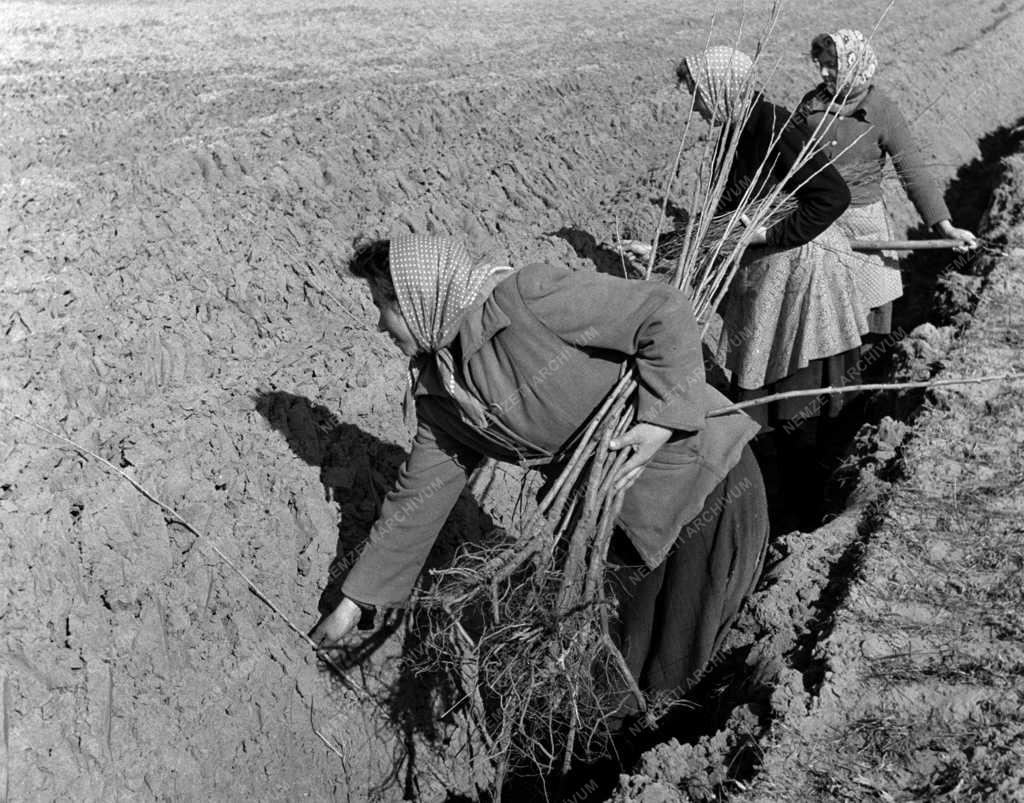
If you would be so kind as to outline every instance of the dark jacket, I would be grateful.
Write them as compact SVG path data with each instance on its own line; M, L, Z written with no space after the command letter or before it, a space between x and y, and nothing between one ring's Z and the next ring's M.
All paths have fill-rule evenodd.
M872 86L854 113L847 117L832 117L824 136L825 153L835 158L835 164L850 186L853 206L862 206L877 202L882 198L881 184L887 155L891 157L905 191L926 224L930 226L950 216L947 206L906 121L895 102L876 86ZM806 113L806 126L812 130L820 123L824 113L822 102L815 102L820 90L814 90L805 97L801 105Z
M467 386L486 404L501 426L545 452L555 453L580 430L617 381L622 363L633 355L639 379L638 420L678 430L626 494L619 522L645 561L652 567L664 560L682 527L701 512L706 497L738 461L744 446L759 429L744 413L707 419L706 412L729 402L705 383L699 331L686 296L670 286L530 264L500 284L483 304L468 311L452 350ZM409 595L438 533L481 455L515 461L516 455L464 423L434 374L426 371L416 387L417 430L410 453L363 550L342 588L355 601L379 605L399 605Z
M795 190L796 208L787 217L770 227L767 232L768 245L783 248L791 248L805 245L827 229L846 209L850 202L850 192L838 171L827 163L825 156L817 155L787 180L786 176L795 163L807 139L807 131L798 119L781 106L774 105L757 94L737 145L727 184L717 211L721 214L736 208L750 184L754 182L758 167L768 158L770 168L762 171L753 197L762 197L772 185L784 180L784 190ZM778 134L778 141L770 147Z

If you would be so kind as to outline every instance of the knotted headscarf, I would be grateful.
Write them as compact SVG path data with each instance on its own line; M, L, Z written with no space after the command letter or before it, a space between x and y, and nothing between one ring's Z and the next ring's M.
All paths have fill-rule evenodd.
M416 380L425 360L433 360L445 389L456 402L465 420L478 427L486 426L484 406L457 377L453 358L449 348L467 311L477 303L482 303L498 283L513 271L510 267L474 264L464 246L459 242L442 237L415 235L391 239L389 248L391 277L400 310L411 333L424 354L411 362L412 382Z
M685 57L685 62L695 84L695 91L700 92L705 103L713 113L716 122L735 120L744 112L743 103L748 96L748 83L753 63L749 56L731 47L725 46L714 46L697 55Z
M822 112L839 116L851 116L859 109L872 85L872 80L878 64L874 49L863 34L858 30L842 29L828 35L834 44L836 52L836 83L834 91L822 81L801 104L798 112L805 117Z
M859 30L842 29L829 35L835 44L837 59L837 95L848 92L852 94L862 91L869 86L878 66L877 58L873 48L865 36Z
M870 88L878 64L875 52L869 41L859 30L842 29L829 35L835 44L837 65L836 88L831 101L826 107L829 112L845 116L852 115L860 106Z

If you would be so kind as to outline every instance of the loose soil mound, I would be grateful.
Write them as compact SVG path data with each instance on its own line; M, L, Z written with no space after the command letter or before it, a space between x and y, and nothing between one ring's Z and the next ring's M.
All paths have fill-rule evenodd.
M3 749L0 786L13 799L394 799L474 792L479 768L466 758L442 688L430 696L387 669L403 646L401 632L377 648L358 683L376 694L374 705L323 678L302 643L199 542L129 487L11 416L55 427L103 455L178 509L303 627L310 625L335 545L361 539L408 443L400 414L403 361L373 329L375 317L363 287L336 274L356 234L426 230L462 234L495 259L553 259L581 267L617 268L596 245L617 230L649 234L662 173L675 146L680 109L666 84L679 54L704 42L708 13L697 4L668 10L657 4L480 2L441 11L415 4L224 3L215 7L20 3L5 7L0 79L8 146L0 157L0 220L6 233L0 317L0 410L4 418L0 496ZM971 20L913 3L892 12L879 35L885 76L934 147L940 177L975 155L975 138L1009 118L1024 96L1024 87L990 80L1015 62L1021 16L1002 5L979 6ZM800 54L825 18L811 7L791 15L772 48L783 57L778 96L792 102L811 77ZM479 532L505 520L508 486L498 478L463 504L453 528ZM884 7L879 1L853 21L866 29ZM321 742L312 726L340 745L340 757ZM791 623L807 615L805 605L792 608Z

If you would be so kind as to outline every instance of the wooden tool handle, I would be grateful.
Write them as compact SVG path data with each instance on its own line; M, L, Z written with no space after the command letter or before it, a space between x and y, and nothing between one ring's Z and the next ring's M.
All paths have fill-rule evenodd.
M867 252L891 250L928 250L951 249L961 246L961 241L950 239L929 239L925 240L897 240L875 241L851 240L850 243L852 250L860 252Z

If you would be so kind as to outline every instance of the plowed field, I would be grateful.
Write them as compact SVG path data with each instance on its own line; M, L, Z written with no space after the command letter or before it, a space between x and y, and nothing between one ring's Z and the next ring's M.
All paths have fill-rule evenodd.
M0 10L0 421L0 705L0 800L436 800L475 793L487 769L471 759L457 716L409 680L377 705L323 677L303 642L210 548L222 550L300 630L311 626L336 546L362 538L409 442L401 411L405 360L374 327L376 316L365 288L340 273L354 236L430 231L466 236L478 252L518 264L544 258L583 269L616 267L598 244L621 233L649 237L685 110L671 80L676 60L706 42L713 11L706 3L468 0L450 3L268 2L6 3ZM1021 115L1021 6L993 0L964 6L904 0L888 12L876 35L882 78L911 118L944 184L966 165L989 158L978 141ZM817 1L788 9L766 48L778 69L768 94L790 104L815 81L805 51L814 33L840 27L872 28L887 4L873 0L844 11ZM773 632L807 633L814 603L846 546L829 544L778 592ZM497 477L465 500L448 531L480 531L505 521L509 485ZM205 535L198 539L125 481L31 426L30 420L76 440L146 486ZM403 634L399 628L352 676L360 689L391 689ZM712 40L736 41L740 4L721 5ZM722 790L724 751L707 751L706 789ZM752 3L740 42L751 48L768 6ZM979 212L989 188L960 184L958 200ZM914 224L906 202L894 192L892 209L901 227ZM597 785L583 783L576 799L596 798Z

